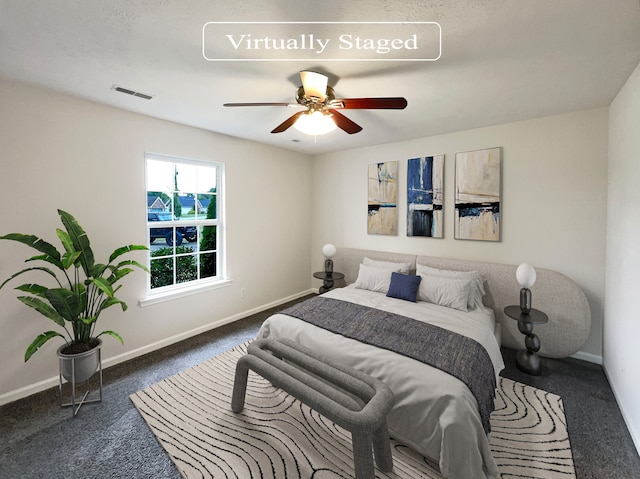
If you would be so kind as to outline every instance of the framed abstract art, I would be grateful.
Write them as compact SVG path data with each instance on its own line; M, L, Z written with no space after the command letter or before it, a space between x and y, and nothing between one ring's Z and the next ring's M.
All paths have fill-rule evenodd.
M407 163L407 236L418 236L438 238L443 238L444 234L443 222L444 160L444 155L436 155L409 159Z
M398 175L398 160L368 165L368 207L367 228L368 234L397 235L397 213L398 185L397 181Z
M455 157L455 204L454 235L455 239L467 240L500 241L501 173L502 147L457 153Z

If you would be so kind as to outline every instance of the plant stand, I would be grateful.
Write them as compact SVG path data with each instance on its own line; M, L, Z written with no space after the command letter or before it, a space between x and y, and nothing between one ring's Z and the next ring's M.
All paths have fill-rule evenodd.
M71 384L71 402L65 403L63 401L63 358L59 358L59 387L60 407L71 407L74 419L80 408L83 404L101 402L102 400L102 376L101 353L101 348L97 348L98 369L99 379L99 390L98 388L99 397L86 400L91 390L90 387L90 378L86 379L86 390L80 401L77 401L76 390L76 374L75 376L76 361L83 358L76 358L64 359L70 362L71 366L71 381L66 381Z

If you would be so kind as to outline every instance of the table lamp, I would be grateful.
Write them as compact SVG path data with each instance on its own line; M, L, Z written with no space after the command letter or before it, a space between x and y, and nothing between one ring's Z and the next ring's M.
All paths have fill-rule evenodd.
M519 265L516 271L516 279L522 288L520 291L520 309L523 314L529 314L531 310L532 298L531 292L529 288L536 282L536 272L532 265L524 263Z
M336 247L332 244L325 244L322 249L323 256L325 257L324 266L324 270L327 276L332 276L333 272L333 262L332 258L336 253Z

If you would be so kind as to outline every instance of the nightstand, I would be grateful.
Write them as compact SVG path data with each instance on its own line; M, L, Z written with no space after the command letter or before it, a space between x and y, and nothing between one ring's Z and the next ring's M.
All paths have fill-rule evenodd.
M319 293L322 294L332 289L336 281L344 279L344 274L338 272L328 273L323 271L321 272L312 273L315 278L323 280L323 286L319 288Z
M539 337L533 333L533 328L535 324L544 324L548 322L548 316L543 312L532 308L528 314L522 313L519 305L511 305L504 308L504 313L509 317L518 321L518 329L525 337L525 343L526 349L518 350L516 361L518 369L532 375L540 375L541 371L541 360L537 353L541 346Z

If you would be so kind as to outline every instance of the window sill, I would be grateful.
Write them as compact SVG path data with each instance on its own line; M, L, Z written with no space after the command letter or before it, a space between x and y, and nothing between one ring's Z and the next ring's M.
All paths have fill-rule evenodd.
M172 300L206 291L229 286L232 284L232 280L227 279L194 286L185 286L184 288L176 289L167 292L159 293L150 293L146 298L139 300L139 306L144 307L163 302Z

